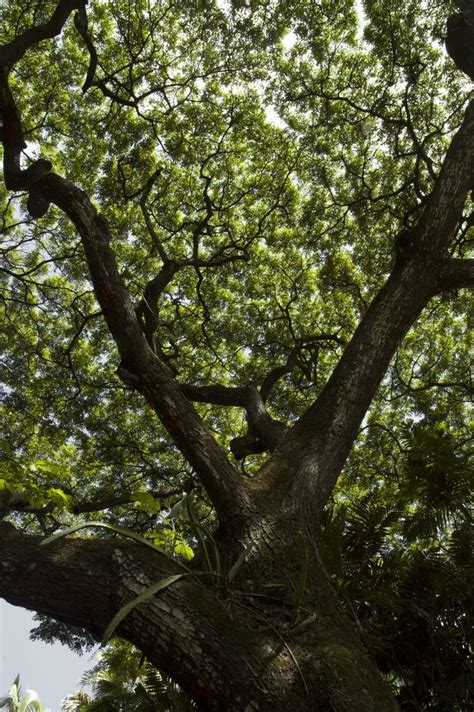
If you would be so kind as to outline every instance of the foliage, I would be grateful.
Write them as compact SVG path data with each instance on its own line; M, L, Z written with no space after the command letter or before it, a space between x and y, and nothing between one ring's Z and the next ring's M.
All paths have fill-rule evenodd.
M110 228L119 268L145 329L150 300L155 302L157 352L180 383L197 387L217 383L227 387L254 386L266 392L265 411L283 427L291 426L321 392L368 306L394 265L396 234L415 225L428 200L452 136L461 123L469 96L467 82L443 50L445 24L454 3L377 0L257 2L92 0L87 7L89 27L99 59L90 89L81 91L92 59L73 22L14 65L10 77L27 135L25 167L41 154L63 175L86 191ZM101 519L108 527L130 529L171 554L216 571L219 553L209 533L217 521L212 505L193 468L135 389L121 379L119 357L94 291L77 231L56 207L36 221L28 214L25 193L0 193L1 418L0 511L28 531L47 534ZM405 710L467 710L474 686L469 634L472 629L472 379L472 294L450 291L432 299L398 349L374 399L323 518L321 552L330 575ZM133 709L187 709L173 684L117 642L87 677L95 697L79 692L66 709ZM255 478L267 455L257 445L241 458L235 445L254 432L244 408L197 399L197 410L245 478ZM10 0L1 6L0 45L49 17L56 2ZM474 198L471 193L449 247L451 257L472 257ZM60 639L76 648L88 643L81 633L44 619L36 635ZM227 578L235 577L247 553L230 561ZM146 292L155 275L160 287Z
M62 710L66 712L119 712L126 710L130 712L190 712L197 708L182 690L169 678L152 667L148 662L143 660L139 653L123 641L117 641L108 646L99 656L99 660L91 670L84 674L81 680L82 686L92 687L92 695L82 689L69 696L63 703Z
M472 516L473 472L467 457L440 423L421 420L412 427L402 442L401 465L397 474L388 467L384 478L374 483L374 477L347 488L345 497L335 497L333 504L325 513L322 553L327 567L344 600L362 627L366 644L397 690L402 709L425 709L429 710L468 709L474 693L474 662L470 647L473 624L474 559Z

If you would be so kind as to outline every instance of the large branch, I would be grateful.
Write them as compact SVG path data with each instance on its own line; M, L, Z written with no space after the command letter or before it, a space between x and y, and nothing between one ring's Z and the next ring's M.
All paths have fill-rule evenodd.
M184 396L169 370L150 348L141 329L118 271L114 254L109 244L110 238L108 227L87 198L86 194L51 172L41 180L41 192L70 217L81 236L96 295L112 335L117 344L122 360L122 369L129 374L134 388L144 395L155 411L177 445L194 468L212 500L221 519L236 519L244 514L247 498L242 480L191 404Z
M175 560L125 539L63 539L40 547L40 538L21 534L9 523L0 523L0 596L15 605L21 605L70 624L84 628L99 638L118 611L153 584L159 583L172 576L180 576L142 604L133 608L117 628L117 633L138 647L151 663L168 674L192 696L202 709L233 712L280 709L327 711L329 699L335 712L347 711L347 699L356 699L354 708L371 712L395 712L398 708L385 683L362 649L353 621L344 612L320 563L315 559L312 574L319 581L310 599L316 615L305 614L301 623L291 623L292 608L262 592L257 600L267 601L268 606L256 606L253 590L247 595L238 587L229 587L226 598L212 585L213 577L199 571L187 573ZM265 565L281 532L278 526L273 536L263 535L264 558L254 563L255 583L268 583ZM282 538L285 550L289 539L287 531Z
M60 0L53 14L48 22L30 28L7 44L0 47L0 67L9 67L21 59L29 48L46 39L51 39L60 34L64 25L71 14L75 10L79 10L87 5L87 0Z
M474 259L453 259L447 261L443 266L440 278L440 291L447 291L465 288L474 288Z
M183 574L183 569L168 557L126 540L114 539L63 539L45 546L39 546L40 538L22 534L9 523L0 523L0 595L13 605L21 605L70 624L84 628L100 639L109 623L120 608L152 584L172 575ZM139 648L152 663L170 675L207 709L211 708L213 697L222 701L224 709L233 709L233 699L242 693L242 677L249 687L249 698L264 682L255 673L259 665L258 657L262 643L261 633L255 624L253 632L238 625L235 619L230 626L228 612L212 589L205 588L196 577L185 576L132 611L118 628L119 633Z
M221 520L238 520L245 516L249 501L242 479L191 404L184 395L169 370L148 345L119 272L114 253L110 246L111 234L107 223L96 210L85 192L63 178L51 172L51 164L41 159L24 171L20 166L20 158L23 142L21 119L8 83L8 72L3 69L0 73L0 112L3 123L4 169L7 187L17 190L29 190L28 208L35 217L44 213L52 202L71 219L81 237L96 296L122 359L120 374L147 399L172 437L175 443L195 470L207 491Z
M218 384L206 385L180 384L182 391L192 401L245 408L248 425L248 432L243 436L235 438L230 443L231 450L237 459L241 459L247 455L259 453L266 451L272 452L278 445L288 429L285 424L271 417L265 406L273 388L283 376L291 373L299 365L301 369L301 355L303 350L321 342L333 341L339 344L344 343L336 334L323 333L316 335L297 339L284 364L272 368L265 377L260 388L251 385L236 387L229 387Z
M287 430L284 424L272 418L266 410L263 399L257 388L251 386L229 387L218 384L206 385L180 384L181 390L190 400L218 405L240 407L245 409L250 433L240 438L234 438L231 442L231 449L236 458L240 459L248 454L274 450Z
M390 277L372 302L332 375L315 403L311 405L280 444L268 466L268 471L287 482L295 508L302 507L304 516L314 523L333 488L366 412L399 344L432 296L448 286L463 286L471 282L472 266L468 261L461 265L448 259L447 247L459 221L467 194L474 185L474 102L470 102L463 123L452 141L433 191L418 223L408 234L402 233L398 242L398 255Z

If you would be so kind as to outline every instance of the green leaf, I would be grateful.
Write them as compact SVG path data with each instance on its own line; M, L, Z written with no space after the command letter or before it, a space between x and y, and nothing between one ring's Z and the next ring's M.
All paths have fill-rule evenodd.
M179 566L187 571L190 571L183 563L170 556L167 552L151 543L151 542L132 531L118 526L99 521L91 521L78 524L56 533L46 538L40 542L40 545L48 545L58 540L83 529L90 528L100 528L108 530L127 538L131 539L146 547L171 559Z
M48 460L35 460L32 464L37 469L43 472L50 473L54 475L62 475L64 471L64 465L54 463Z
M165 578L151 585L140 594L121 608L111 621L106 630L102 639L102 645L105 645L109 641L115 630L120 623L136 606L145 601L160 591L168 587L183 577L186 574L177 574Z
M245 561L251 550L251 546L243 549L239 555L237 559L232 566L227 576L228 583L231 583L238 573L241 567Z
M62 505L68 509L72 509L72 504L73 498L69 495L65 494L63 490L59 488L48 488L47 493L47 497L57 504Z
M161 508L159 503L149 492L143 491L135 491L133 494L133 499L136 503L140 505L140 508L147 512L151 513L155 513L159 512Z
M207 566L207 570L217 576L221 576L221 568L219 551L216 543L212 537L197 521L191 501L189 497L186 500L186 505L193 531L200 544L200 548L204 556ZM214 557L215 566L213 564L209 547L211 547Z
M190 560L194 558L194 553L191 547L183 541L175 543L174 550L176 554L187 560Z

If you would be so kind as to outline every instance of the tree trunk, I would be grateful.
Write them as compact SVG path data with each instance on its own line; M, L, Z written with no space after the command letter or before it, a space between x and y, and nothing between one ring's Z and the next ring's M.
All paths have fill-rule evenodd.
M244 540L252 548L246 563L232 583L199 570L180 579L148 601L131 610L117 631L141 650L152 663L173 677L205 710L319 710L379 712L398 709L395 701L362 645L354 623L339 603L314 548L303 535L281 522L253 524ZM163 555L124 540L65 539L40 547L40 538L20 534L13 526L5 523L0 526L1 595L12 604L20 604L72 624L82 626L100 638L118 609L153 583L171 575L184 573L177 563Z

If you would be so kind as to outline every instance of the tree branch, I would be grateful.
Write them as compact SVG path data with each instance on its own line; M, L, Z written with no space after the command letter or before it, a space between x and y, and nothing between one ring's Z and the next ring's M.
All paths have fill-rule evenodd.
M202 386L187 384L180 384L181 389L188 399L193 401L225 406L242 407L246 412L250 433L240 438L236 438L231 441L231 450L236 458L240 459L250 454L274 450L287 430L284 424L272 418L265 409L264 402L257 388L251 386L229 387L217 384Z
M27 30L7 44L0 47L0 68L10 67L23 57L27 50L33 46L46 39L50 39L60 34L68 18L74 10L79 10L86 7L88 0L60 0L53 14L48 22L38 25Z
M260 389L260 394L264 403L266 402L273 388L280 378L292 372L298 364L298 358L303 350L318 342L333 341L340 345L344 345L343 340L335 334L322 333L311 337L297 339L297 343L291 351L284 365L278 366L271 370L265 378Z
M447 247L459 221L467 194L474 186L474 101L469 104L462 124L449 147L439 176L418 223L405 238L389 279L370 305L337 366L315 403L311 405L279 445L267 466L267 472L285 481L290 489L294 505L310 523L315 523L337 480L365 414L399 344L424 307L446 282ZM466 268L457 267L458 282L471 277L471 268L468 263ZM447 274L453 274L452 267Z
M122 360L120 374L143 395L153 408L178 447L195 470L207 491L221 520L241 521L249 510L249 498L242 479L191 404L184 396L168 368L156 355L147 343L119 272L113 251L110 246L111 233L108 224L91 203L86 193L60 176L50 172L51 164L41 159L24 172L20 167L20 154L22 137L21 118L8 84L8 74L3 70L0 74L0 109L4 126L3 136L5 179L8 188L29 190L47 208L52 202L70 218L80 234L96 296L111 334L115 341Z
M157 349L155 341L155 334L159 326L158 311L158 299L171 281L179 268L178 263L171 261L167 261L157 275L147 283L144 292L144 296L136 310L137 317L140 321L142 329L152 350L156 353Z
M86 77L82 89L84 93L91 87L96 71L98 60L97 53L88 28L88 20L84 4L83 6L74 17L75 26L82 38L88 50L90 59Z
M265 408L265 404L273 388L282 377L293 371L295 367L299 365L299 360L302 350L318 342L331 341L342 344L342 340L335 334L322 333L318 335L299 339L283 365L273 368L264 379L260 390L253 386L229 387L218 384L204 386L200 385L180 384L182 391L190 400L225 406L241 407L246 410L249 432L242 436L233 439L230 444L231 449L237 460L249 455L268 451L272 452L277 446L288 429L286 425L271 417Z
M25 493L21 492L10 493L7 489L0 492L0 519L7 515L9 511L26 512L45 516L51 513L55 510L54 502L49 502L45 505L41 507L32 507ZM136 500L133 494L125 494L123 495L111 495L100 499L84 500L72 504L71 511L74 515L108 510L135 502ZM155 499L164 499L191 491L195 488L195 484L191 479L177 487L168 490L158 491L148 491L147 493ZM72 492L66 490L65 494L72 494Z
M439 281L439 292L457 289L468 288L474 288L474 259L456 259L452 258L443 263Z
M474 188L474 99L468 104L462 124L452 140L445 157L440 173L426 204L420 219L415 229L414 242L417 250L424 252L426 256L439 260L445 257L445 252L458 224L468 192Z
M22 534L9 523L0 523L0 596L13 605L21 605L70 624L84 628L100 639L117 611L152 584L176 574L183 574L183 569L169 557L126 540L115 539L63 539L46 546L40 546L41 538ZM218 689L222 701L224 690L228 691L228 704L224 706L230 710L239 689L239 680L243 674L248 681L257 679L258 656L261 646L261 632L255 622L245 630L235 619L230 626L227 611L213 591L205 588L197 577L185 576L145 603L133 609L118 627L118 633L138 647L152 663L170 675L207 708Z

